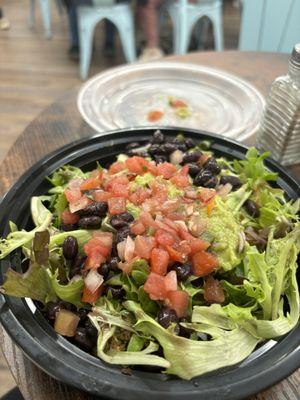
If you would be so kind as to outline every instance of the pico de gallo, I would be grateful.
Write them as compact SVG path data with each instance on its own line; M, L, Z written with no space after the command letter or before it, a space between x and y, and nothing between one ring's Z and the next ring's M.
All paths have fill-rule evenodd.
M57 332L82 349L109 363L123 365L149 365L161 371L188 379L216 369L238 363L251 354L264 340L284 335L297 324L299 317L299 294L296 277L297 257L300 247L300 233L298 216L299 200L289 201L282 190L268 184L278 177L264 166L265 154L260 155L255 148L249 149L244 160L229 160L213 154L207 141L198 142L180 134L173 138L167 137L158 129L147 143L129 143L124 154L118 154L111 164L102 166L98 163L92 171L84 171L72 165L62 166L48 178L51 187L46 195L32 198L31 211L35 228L29 232L21 230L11 221L11 232L0 244L0 258L9 257L18 248L22 249L25 273L9 268L0 291L7 295L31 298ZM283 297L289 305L289 313L283 307Z

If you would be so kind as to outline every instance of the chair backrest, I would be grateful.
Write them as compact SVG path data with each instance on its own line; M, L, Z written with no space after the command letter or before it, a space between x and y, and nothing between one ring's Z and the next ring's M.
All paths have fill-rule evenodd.
M295 44L300 42L300 24L299 20L300 14L300 0L242 0L242 13L241 28L239 40L239 50L260 51L290 52Z
M110 6L115 4L115 0L92 0L93 5L96 6Z

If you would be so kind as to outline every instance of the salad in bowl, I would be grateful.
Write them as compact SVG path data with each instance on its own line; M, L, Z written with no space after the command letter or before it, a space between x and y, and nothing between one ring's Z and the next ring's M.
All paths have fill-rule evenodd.
M240 363L267 340L283 336L297 325L299 318L299 292L296 275L298 254L300 249L299 200L291 201L275 184L278 175L268 170L263 163L268 154L259 154L255 148L249 149L244 160L231 160L215 156L206 141L197 142L180 134L172 139L167 138L158 129L148 143L132 143L109 165L97 164L89 171L70 165L61 166L48 179L52 186L48 193L31 198L31 215L35 227L29 231L21 230L11 221L11 233L0 241L0 257L4 258L18 249L22 252L23 274L10 267L0 291L5 295L32 299L57 332L79 347L108 363L131 367L144 366L188 380L214 370Z

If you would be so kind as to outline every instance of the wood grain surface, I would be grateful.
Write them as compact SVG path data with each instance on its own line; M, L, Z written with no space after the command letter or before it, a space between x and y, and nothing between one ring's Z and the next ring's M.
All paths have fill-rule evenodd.
M37 118L29 125L10 150L0 168L0 195L5 193L10 187L22 174L27 169L42 157L50 152L77 139L87 137L96 133L81 119L76 107L77 88L64 95L61 99L50 106ZM188 62L220 68L244 78L258 88L266 96L270 84L276 76L286 73L288 56L283 54L242 52L230 52L217 52L195 53L179 57L168 57L169 60ZM16 381L26 400L84 400L92 398L85 394L58 382L51 378L30 362L12 342L3 329L0 329L0 344ZM300 369L288 378L271 388L251 398L251 400L300 400ZM300 178L300 169L298 165L291 169L296 176Z

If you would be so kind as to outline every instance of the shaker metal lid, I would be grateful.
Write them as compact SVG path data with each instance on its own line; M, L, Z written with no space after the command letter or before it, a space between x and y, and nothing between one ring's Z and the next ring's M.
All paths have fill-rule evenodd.
M299 43L295 45L293 49L290 61L295 67L300 68L300 43Z

